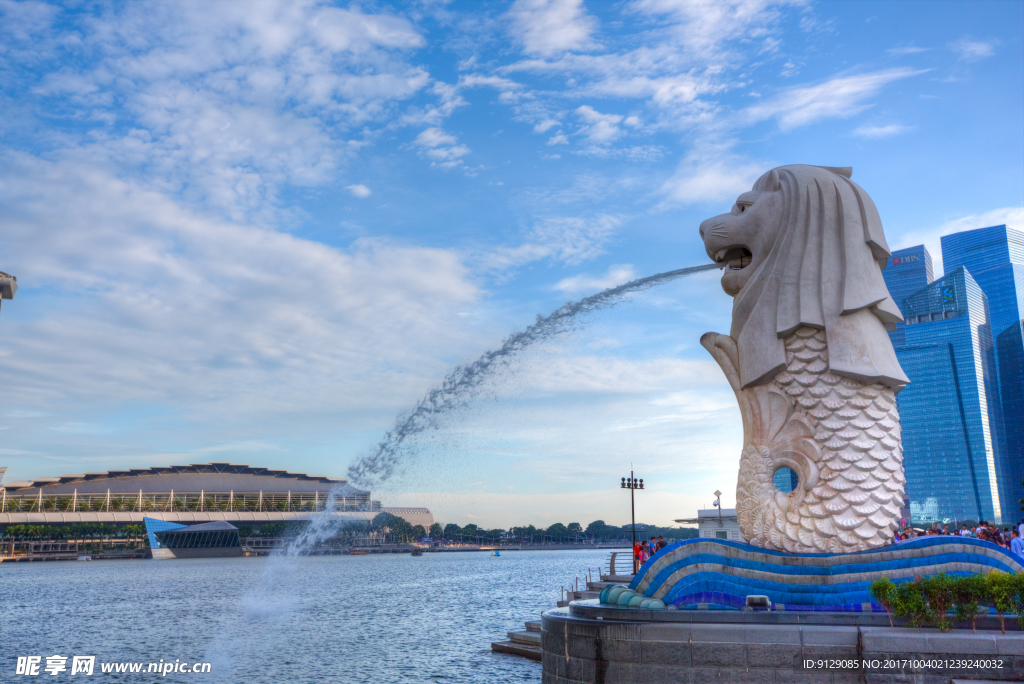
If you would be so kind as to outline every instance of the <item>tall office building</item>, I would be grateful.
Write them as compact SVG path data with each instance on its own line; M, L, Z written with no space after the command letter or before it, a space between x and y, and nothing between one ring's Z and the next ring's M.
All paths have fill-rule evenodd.
M883 278L893 300L906 317L905 303L906 299L933 281L932 257L923 244L899 250L892 253L883 272ZM895 347L904 344L904 323L897 323L894 329L890 331L890 337Z
M903 299L905 325L891 336L902 335L904 343L896 347L897 356L911 383L897 395L902 427L905 466L912 518L924 521L947 518L997 520L1004 519L997 446L993 434L994 359L987 299L980 286L966 269L960 268Z
M1001 474L1002 495L1007 520L1020 520L1022 515L1020 499L1024 497L1024 376L1024 282L1024 232L1002 224L958 233L940 238L946 272L965 266L988 298L996 366L995 373L997 386L993 397L998 397L999 416L995 435L999 456L997 467Z

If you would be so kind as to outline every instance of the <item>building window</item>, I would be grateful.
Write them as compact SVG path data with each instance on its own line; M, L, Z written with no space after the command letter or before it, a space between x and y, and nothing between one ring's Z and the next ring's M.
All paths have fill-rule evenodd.
M728 539L728 531L722 530L718 531L716 531L715 536L716 538L721 539Z

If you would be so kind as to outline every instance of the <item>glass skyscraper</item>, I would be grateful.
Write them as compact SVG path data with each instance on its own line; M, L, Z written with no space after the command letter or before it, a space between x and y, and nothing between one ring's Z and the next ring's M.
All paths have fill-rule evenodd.
M904 301L909 297L933 281L933 272L932 257L923 244L893 252L883 272L883 277L892 298L905 316L907 315ZM894 346L903 345L904 336L904 323L897 323L894 330L889 332Z
M1024 376L1024 282L1024 233L1002 224L958 233L941 238L943 258L947 272L963 266L969 271L988 298L995 359L993 399L998 413L996 422L997 468L1000 473L1001 496L1004 502L1007 521L1021 519L1020 499L1024 497Z
M913 519L923 521L950 518L1004 520L998 453L993 427L994 360L987 295L967 270L961 267L902 300L905 324L891 336L904 338L896 348L897 356L911 383L897 395L902 427L905 469Z
M941 238L944 265L947 275L933 282L931 257L922 244L893 253L882 276L906 321L890 327L890 337L911 384L897 395L903 431L904 458L912 517L922 522L951 518L981 519L1007 522L1020 520L1024 472L1024 321L1024 232L1002 225L955 233Z

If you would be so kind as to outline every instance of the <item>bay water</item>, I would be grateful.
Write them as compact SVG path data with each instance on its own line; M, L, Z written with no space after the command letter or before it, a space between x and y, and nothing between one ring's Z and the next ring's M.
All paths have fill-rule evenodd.
M265 683L371 682L375 684L403 682L482 683L540 681L540 662L492 652L489 645L556 604L562 586L569 586L577 576L583 584L588 566L596 572L609 556L606 550L570 550L562 551L506 551L496 558L488 552L429 553L417 558L406 554L125 561L0 563L0 682L43 680L47 681ZM210 674L119 674L101 674L99 662L159 662L211 662ZM32 656L67 655L67 672L35 678L15 676L17 656ZM70 675L73 655L97 656L94 676Z

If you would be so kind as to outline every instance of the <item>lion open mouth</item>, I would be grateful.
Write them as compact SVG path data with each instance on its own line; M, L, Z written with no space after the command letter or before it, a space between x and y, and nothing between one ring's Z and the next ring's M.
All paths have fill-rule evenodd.
M751 263L752 253L749 249L743 246L734 246L725 248L716 253L715 258L716 263L727 263L730 270L742 270Z

